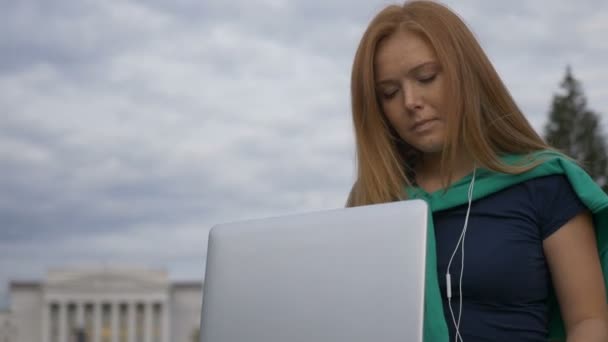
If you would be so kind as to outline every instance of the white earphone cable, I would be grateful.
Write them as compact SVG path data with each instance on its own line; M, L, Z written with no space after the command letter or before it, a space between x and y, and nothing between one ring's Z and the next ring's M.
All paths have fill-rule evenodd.
M468 190L468 206L465 218L463 229L451 257L447 267L446 278L446 289L448 300L448 304L454 326L456 330L455 335L456 341L461 340L459 341L464 342L459 330L462 316L462 282L464 270L464 245L466 233L468 226L468 221L470 213L473 195L474 186L476 175L476 166L473 171L473 175ZM455 316L451 304L451 281L450 268L456 253L459 247L461 248L461 270L459 280L459 305L458 320Z

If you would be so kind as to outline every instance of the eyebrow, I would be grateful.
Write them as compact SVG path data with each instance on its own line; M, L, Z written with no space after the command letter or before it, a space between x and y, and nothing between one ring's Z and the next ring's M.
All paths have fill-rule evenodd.
M439 64L435 61L429 61L420 64L410 69L406 74L407 76L414 74L427 67L432 67L438 69ZM392 79L384 79L377 82L376 83L377 86L388 83L392 83L396 82Z

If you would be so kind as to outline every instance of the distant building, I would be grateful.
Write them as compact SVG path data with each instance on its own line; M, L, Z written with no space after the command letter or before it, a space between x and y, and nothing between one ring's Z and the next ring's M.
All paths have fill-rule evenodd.
M166 272L140 269L101 268L97 269L71 269L50 271L45 280L38 282L10 282L10 308L8 312L0 312L0 342L198 342L202 291L202 282L184 282L170 283Z
M15 335L15 328L11 318L10 312L4 312L0 311L0 342L10 342L15 341L16 336Z

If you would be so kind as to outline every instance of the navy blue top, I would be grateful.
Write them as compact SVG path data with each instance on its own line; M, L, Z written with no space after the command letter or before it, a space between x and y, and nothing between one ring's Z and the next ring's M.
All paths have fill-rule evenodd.
M460 332L465 342L484 341L547 341L548 327L548 299L551 289L551 280L542 242L575 216L585 210L585 206L578 198L567 179L561 174L532 179L472 202L465 242L465 264L462 286L463 307ZM468 204L433 213L437 245L438 278L444 304L444 311L450 334L450 340L454 341L455 329L448 306L445 276L448 263L462 231ZM458 285L460 276L461 256L459 247L450 269L452 284L452 308L457 318L460 298Z

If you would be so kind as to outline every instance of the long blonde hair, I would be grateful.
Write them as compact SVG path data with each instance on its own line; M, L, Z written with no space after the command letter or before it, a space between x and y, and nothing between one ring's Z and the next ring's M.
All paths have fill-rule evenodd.
M523 154L550 148L535 131L526 119L506 88L473 34L459 17L445 6L431 1L410 1L401 6L392 5L379 12L369 25L361 40L353 63L351 81L351 97L356 146L357 176L346 205L353 206L386 202L405 199L404 186L412 184L412 162L416 157L416 152L399 138L382 112L375 90L374 61L376 50L380 41L398 30L407 30L417 34L428 42L435 52L445 74L448 98L446 108L450 108L450 113L444 113L448 129L441 161L441 172L444 183L448 186L456 156L456 150L462 146L470 153L477 165L494 171L513 174L529 170L530 166L512 166L501 163L500 154Z

